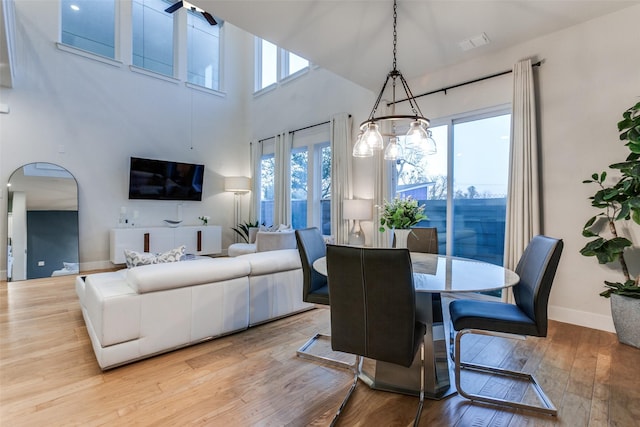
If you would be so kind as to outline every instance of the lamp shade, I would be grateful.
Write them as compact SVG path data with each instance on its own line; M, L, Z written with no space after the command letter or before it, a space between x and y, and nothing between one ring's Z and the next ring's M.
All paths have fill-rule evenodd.
M372 217L372 201L368 199L348 199L343 201L343 215L344 219L363 220L370 220Z
M228 192L233 192L238 193L247 192L251 190L250 182L250 178L246 177L239 176L235 177L224 177L224 190Z

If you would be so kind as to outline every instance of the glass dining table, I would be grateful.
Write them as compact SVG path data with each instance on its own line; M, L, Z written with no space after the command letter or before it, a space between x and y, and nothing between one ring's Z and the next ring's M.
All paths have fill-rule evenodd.
M425 397L432 399L440 399L457 392L450 381L451 375L446 345L446 334L442 313L447 310L433 310L434 300L440 301L439 294L497 291L513 286L519 282L519 276L514 272L506 268L477 260L450 256L413 252L411 256L416 294L416 318L427 326L424 339L425 363L424 381ZM366 372L362 380L372 388L382 390L418 396L420 389L420 361L417 356L412 366L408 368L393 364L377 361L372 372ZM322 274L327 275L326 257L321 257L313 263L313 268Z

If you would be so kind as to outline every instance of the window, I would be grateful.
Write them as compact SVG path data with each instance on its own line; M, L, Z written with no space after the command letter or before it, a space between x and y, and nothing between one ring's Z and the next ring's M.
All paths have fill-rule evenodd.
M321 163L321 168L320 175L321 179L320 184L320 208L321 230L324 235L331 235L331 172L332 168L331 159L332 158L330 145L327 143L318 147L320 151L321 155L320 159Z
M113 59L115 59L115 0L61 0L61 42L67 45Z
M255 47L255 72L256 76L255 81L255 91L259 91L305 70L309 68L309 61L283 49L279 49L276 45L260 38L256 38Z
M257 70L256 91L267 87L277 82L277 46L265 40L257 39L258 46L257 50L258 56L257 54L258 61L255 62L260 65Z
M331 235L331 148L328 139L328 126L318 127L311 130L293 133L293 146L289 159L290 173L289 178L291 218L291 226L296 229L316 226L326 235ZM262 148L264 153L261 159L260 168L260 222L268 226L274 225L274 200L283 195L275 194L274 187L275 161L273 144L264 143Z
M331 235L331 149L328 141L294 149L291 154L291 197L292 227L296 229L305 228L309 226L316 226L326 235Z
M411 195L426 205L425 213L429 218L419 226L438 227L439 252L476 259L502 265L503 259L509 155L510 113L503 110L487 114L446 120L430 128L438 150L435 156L425 156L420 153L414 153L405 160L397 162L396 168L397 172L396 193L401 196Z
M282 77L283 79L309 67L309 61L288 51L282 50L283 63L282 70L283 68L283 73Z
M218 90L220 87L219 77L220 73L219 67L220 63L220 32L221 20L217 20L219 25L212 26L204 19L200 13L194 13L189 10L188 17L187 37L188 43L188 82L211 89Z
M138 67L173 77L173 16L163 11L169 5L161 0L133 0L132 7L133 47L133 64Z
M273 154L262 155L260 169L260 175L261 179L260 184L260 214L261 222L266 225L269 226L273 225L274 213L274 188L275 166L275 158Z

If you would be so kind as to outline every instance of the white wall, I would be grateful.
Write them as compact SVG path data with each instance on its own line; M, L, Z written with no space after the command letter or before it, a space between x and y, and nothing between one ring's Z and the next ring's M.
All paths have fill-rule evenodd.
M0 182L6 182L13 171L21 165L35 161L56 163L68 169L76 178L79 186L80 260L83 269L109 267L108 230L116 225L121 206L126 206L129 212L139 211L139 225L163 226L163 219L176 219L178 202L128 200L128 164L130 156L136 156L206 164L203 202L183 202L182 215L185 225L198 224L198 215L210 215L212 224L223 225L223 248L233 241L233 194L223 192L222 176L249 175L249 139L244 114L252 73L241 61L244 56L234 54L252 49L252 38L228 23L223 28L225 44L224 92L220 96L187 88L183 81L169 82L130 71L128 58L119 68L61 50L55 45L59 38L59 3L54 1L16 1L16 78L12 89L0 88L0 99L10 107L10 114L0 114ZM6 218L6 191L3 186L1 204L1 218ZM2 241L6 242L6 221L1 221ZM3 243L1 269L5 266L6 248ZM121 40L126 46L131 40Z

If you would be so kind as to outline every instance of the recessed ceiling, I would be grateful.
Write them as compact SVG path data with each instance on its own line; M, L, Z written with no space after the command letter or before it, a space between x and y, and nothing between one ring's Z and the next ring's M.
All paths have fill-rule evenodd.
M639 1L585 0L398 0L398 68L408 80L488 53L495 52L537 37L640 3ZM242 29L270 41L362 86L377 92L392 64L392 0L191 0L192 3ZM466 51L460 48L460 42L484 33L489 38L489 44Z

